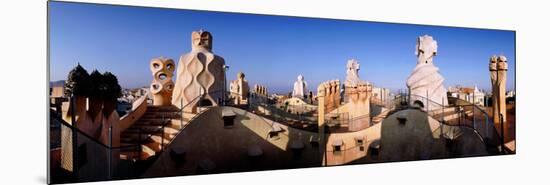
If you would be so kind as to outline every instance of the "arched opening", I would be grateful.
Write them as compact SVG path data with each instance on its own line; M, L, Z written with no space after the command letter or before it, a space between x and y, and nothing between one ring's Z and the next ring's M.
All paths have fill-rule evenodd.
M419 108L424 108L424 106L423 102L419 100L415 100L413 103L413 105L414 105Z
M167 77L168 76L164 73L160 73L162 74L159 74L158 78L161 80L165 80Z
M211 100L207 99L203 99L198 102L198 106L201 107L213 106L213 104Z

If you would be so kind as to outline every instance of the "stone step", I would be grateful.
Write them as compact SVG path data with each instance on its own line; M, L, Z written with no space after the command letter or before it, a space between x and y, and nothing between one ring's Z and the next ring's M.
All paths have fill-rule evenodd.
M449 114L445 114L443 118L445 119L443 120L451 120L456 119L460 116L459 115L458 113L453 113ZM467 116L470 116L474 113L471 111L466 111L463 113ZM441 119L441 115L436 115L432 117L435 117L433 118L438 120Z
M159 135L153 135L149 138L151 138L151 140L155 142L160 144L160 143L164 142L164 144L166 144L170 142L170 140L166 138Z
M180 109L174 106L147 106L147 111L158 112L175 112L180 111Z
M141 151L136 151L140 149L134 148L121 149L119 155L120 159L130 160L134 159L135 160L141 159L139 160L144 160L156 154L155 150L146 145L141 145Z
M182 121L178 120L172 120L165 124L164 124L157 122L143 122L135 123L131 128L136 130L142 127L154 127L161 128L163 124L164 126L165 125L165 129L168 128L179 130L182 128ZM183 121L183 125L186 125L188 122ZM135 130L133 131L129 131L132 132L136 132Z
M128 131L122 132L125 133L136 133L136 134L140 132L143 134L147 134L152 133L162 132L162 126L154 125L133 125Z
M155 155L157 153L162 149L161 144L162 142L165 148L173 138L181 131L182 123L184 127L186 124L198 114L185 112L177 112L180 110L174 106L155 107L157 106L148 106L146 111L142 117L135 122L132 126L121 133L121 142L125 145L136 145L141 144L142 150L139 155L140 159L143 160ZM138 153L133 149L128 149L127 151L121 150L120 158L131 159L135 159L138 157ZM165 125L163 133L162 125Z
M196 116L198 114L194 113L183 112L183 118L191 118Z
M452 112L456 110L456 107L446 107L448 108L443 108L443 112L441 109L435 109L430 111L430 114L441 114L442 112L445 113Z
M144 119L172 119L181 117L180 114L176 113L165 113L167 114L161 113L146 113L139 119L143 118Z
M380 114L376 116L372 119L374 123L378 123L382 121L387 117L390 112L390 110L388 109L384 109L386 110L383 110Z
M147 143L146 145L153 150L157 152L161 152L162 149L161 144L162 143L153 142L149 142L151 143ZM170 143L166 142L163 144L164 148L165 150L167 146Z
M146 145L142 145L142 158L140 159L146 159L150 157L155 155L156 154L155 150L152 149Z
M137 160L139 155L141 155L142 152L128 151L121 151L119 154L120 159L125 160L133 160L133 159ZM141 156L139 156L140 158Z
M127 143L131 145L141 143L139 142L144 142L148 139L150 135L145 133L142 133L141 135L141 139L139 139L139 133L124 133L124 131L121 135L120 141L124 143Z
M137 132L126 132L121 134L121 142L130 144L131 145L139 144L140 143L151 142L152 140L151 136L156 135L161 135L163 134L161 130L160 132L150 133L141 133L141 139L139 139L140 134ZM164 132L165 137L170 138L174 137L178 132L177 131L173 131L174 130L173 128L172 131L167 131Z
M172 118L168 118L166 117L162 118L158 117L160 118L154 117L142 117L135 122L137 122L141 121L146 122L160 122L172 120L179 120L180 118L181 117Z

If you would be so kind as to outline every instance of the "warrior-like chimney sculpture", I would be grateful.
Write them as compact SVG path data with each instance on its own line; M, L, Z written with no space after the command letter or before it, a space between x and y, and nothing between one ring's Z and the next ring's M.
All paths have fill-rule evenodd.
M421 102L424 110L431 110L440 108L448 104L447 91L443 84L444 78L439 74L439 70L433 63L433 58L437 53L437 47L438 49L437 41L428 35L418 37L417 41L415 53L417 57L417 64L411 75L407 78L407 85L409 89L411 104L413 104Z

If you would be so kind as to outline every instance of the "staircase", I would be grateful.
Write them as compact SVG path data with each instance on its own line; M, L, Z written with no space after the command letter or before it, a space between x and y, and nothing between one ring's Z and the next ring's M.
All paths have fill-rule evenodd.
M448 107L441 110L435 110L428 112L428 116L429 115L433 118L440 121L443 120L445 121L447 125L471 124L471 120L466 118L470 118L473 114L473 110L471 109L466 109L461 112L457 112L457 107Z
M148 105L147 109L143 116L135 122L132 126L121 133L121 144L122 148L120 154L121 159L145 160L153 156L162 151L164 147L168 145L173 138L180 132L183 127L189 123L190 119L194 117L197 114L189 113L183 113L183 119L181 115L180 109L174 106L156 106ZM135 147L123 147L125 146L137 146Z
M372 120L373 124L376 124L381 122L387 117L390 112L390 109L382 108L382 109L381 113L373 117Z
M478 134L485 144L488 152L491 154L502 154L507 152L502 149L503 144L500 135L496 129L494 123L488 117L487 113L481 108L467 101L452 97L448 97L449 105L445 106L441 109L436 109L427 112L428 115L446 126L454 126L472 128ZM402 94L392 102L396 103L395 109L390 112L389 115L399 111L411 108L408 102L409 102L408 97L413 95ZM428 99L424 97L415 95L417 98L424 99ZM439 105L437 102L429 102Z

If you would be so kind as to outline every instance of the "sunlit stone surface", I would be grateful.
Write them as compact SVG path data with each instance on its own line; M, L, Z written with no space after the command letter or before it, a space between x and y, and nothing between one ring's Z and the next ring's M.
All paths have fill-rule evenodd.
M230 90L231 94L230 96L234 98L235 104L246 104L248 100L249 88L248 83L249 82L244 79L245 77L244 73L240 72L237 75L237 79L231 82L230 86Z
M493 110L493 119L494 123L500 123L500 115L502 115L503 120L506 121L506 82L506 78L508 66L506 57L501 55L502 56L495 56L491 57L489 66L490 70L492 90Z
M153 97L153 105L158 106L164 106L171 105L172 93L173 87L174 89L174 84L172 80L173 74L175 70L175 64L173 60L168 58L160 57L159 58L155 58L151 60L150 68L153 76L153 80L150 87L150 91Z
M191 36L192 42L192 51L181 56L178 66L177 73L177 78L172 97L172 104L180 108L184 106L184 111L189 112L195 112L199 101L193 101L200 95L205 94L204 99L201 103L201 105L208 104L216 105L222 100L224 93L224 81L225 77L224 72L224 67L225 63L223 58L212 53L212 35L206 31L201 30L192 32Z
M415 53L417 56L417 64L412 73L407 80L407 85L410 91L411 97L411 103L421 102L424 107L424 110L431 110L439 108L443 105L448 105L447 95L447 91L443 84L444 78L439 74L439 70L433 63L433 58L437 52L437 42L431 36L425 35L418 38Z

